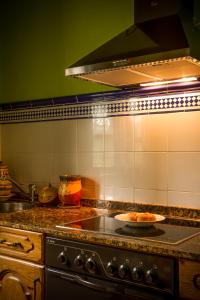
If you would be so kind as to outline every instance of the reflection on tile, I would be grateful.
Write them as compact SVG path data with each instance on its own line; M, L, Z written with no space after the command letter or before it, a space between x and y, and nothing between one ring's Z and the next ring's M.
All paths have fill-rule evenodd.
M108 187L129 187L133 188L134 180L134 153L132 152L105 152L105 186Z
M159 190L166 190L167 188L167 154L164 152L135 152L135 187L140 189Z
M198 110L197 112L187 113L189 112L175 113L169 115L168 133L169 151L200 151L200 113Z
M96 118L98 119L89 119L77 120L77 146L78 152L100 151L104 151L104 119L100 118Z
M180 191L184 191L199 192L200 188L200 152L170 152L168 155L168 188L169 190Z
M200 209L200 193L185 192L169 191L168 194L168 205L171 206L176 206L191 208Z
M139 189L135 189L135 202L138 203L149 204L162 205L166 206L167 204L167 191L153 190Z
M167 143L167 128L168 114L163 114L165 115L144 115L135 117L135 151L167 151L168 146Z
M126 116L122 117L108 118L105 119L105 151L121 151L119 152L128 151L133 151L134 145L134 117Z
M114 186L116 187L105 187L105 200L110 201L114 201L129 202L133 203L134 201L134 189L132 188L124 188L118 187Z

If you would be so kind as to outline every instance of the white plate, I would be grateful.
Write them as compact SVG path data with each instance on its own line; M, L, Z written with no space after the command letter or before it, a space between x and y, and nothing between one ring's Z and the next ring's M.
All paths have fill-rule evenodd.
M161 215L155 214L153 215L157 218L153 221L142 221L144 222L130 221L128 219L128 213L124 213L126 214L119 214L113 217L115 218L115 219L126 223L128 226L133 227L149 227L153 225L154 223L159 222L165 220L165 217ZM126 219L127 216L127 221Z

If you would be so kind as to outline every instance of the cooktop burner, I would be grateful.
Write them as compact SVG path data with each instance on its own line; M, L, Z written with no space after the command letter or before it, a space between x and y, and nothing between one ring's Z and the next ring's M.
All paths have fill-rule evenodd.
M113 218L115 216L113 215L105 215L77 221L69 223L56 225L56 227L62 229L62 230L67 229L86 231L109 235L120 236L131 237L142 240L158 242L168 244L179 244L188 239L199 234L200 234L200 228L185 226L173 225L161 223L155 223L153 226L146 228L131 227L125 222L119 221Z

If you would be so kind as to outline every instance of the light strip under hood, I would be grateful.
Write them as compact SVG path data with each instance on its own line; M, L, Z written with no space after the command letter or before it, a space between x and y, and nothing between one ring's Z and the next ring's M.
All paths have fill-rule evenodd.
M178 79L173 80L163 81L154 82L144 83L140 84L140 86L144 87L157 86L170 84L179 83L183 83L196 81L199 79L196 77L187 77L185 78L186 77Z

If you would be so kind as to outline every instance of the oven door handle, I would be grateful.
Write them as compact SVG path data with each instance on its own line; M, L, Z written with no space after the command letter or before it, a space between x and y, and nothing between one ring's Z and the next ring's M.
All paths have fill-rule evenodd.
M121 290L120 292L119 286L116 284L109 284L107 282L105 287L105 281L103 285L95 283L89 281L84 279L77 275L73 275L68 273L56 273L56 276L65 280L76 283L85 287L95 290L103 292L113 293L118 294L123 292Z

